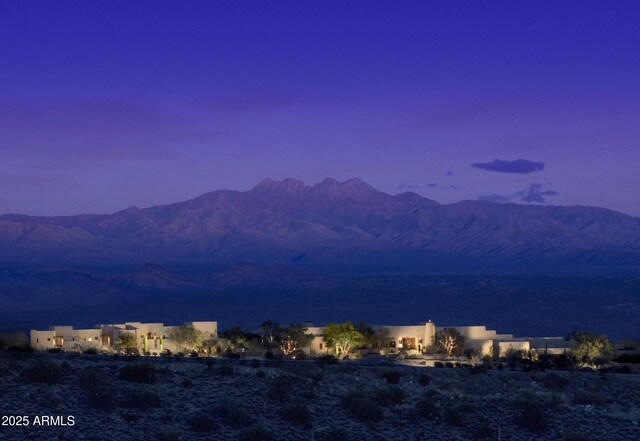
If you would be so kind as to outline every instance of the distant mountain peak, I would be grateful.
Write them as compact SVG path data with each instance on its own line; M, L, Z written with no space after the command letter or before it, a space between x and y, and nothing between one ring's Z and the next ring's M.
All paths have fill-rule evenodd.
M336 179L327 177L321 182L313 186L312 189L316 192L326 193L330 195L337 196L345 195L352 196L365 196L376 191L371 185L357 178L351 178L343 182L337 181Z
M263 191L273 191L291 193L297 193L302 191L306 189L307 187L303 181L292 178L287 178L281 181L276 181L270 178L265 178L259 183L254 187L254 190Z

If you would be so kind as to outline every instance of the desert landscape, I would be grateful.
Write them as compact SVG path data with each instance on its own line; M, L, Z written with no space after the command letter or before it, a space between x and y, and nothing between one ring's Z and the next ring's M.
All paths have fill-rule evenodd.
M76 354L39 354L3 353L0 357L1 415L28 416L30 426L1 426L0 438L39 440L95 440L116 439L139 440L468 440L632 440L638 435L640 416L639 375L633 374L563 371L513 371L506 367L433 368L400 362L363 365L359 362L279 361L254 359L134 357ZM73 425L57 426L34 425L34 417L62 416L62 422L72 416Z

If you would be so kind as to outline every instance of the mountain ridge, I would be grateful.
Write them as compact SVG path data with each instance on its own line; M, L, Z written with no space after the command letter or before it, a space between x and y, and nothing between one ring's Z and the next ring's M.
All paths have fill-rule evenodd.
M412 192L390 195L379 191L360 179L354 178L341 182L329 177L313 186L292 178L276 181L266 178L249 191L216 190L185 201L145 208L130 207L109 215L84 214L75 216L43 217L8 214L0 216L0 262L45 263L50 262L103 264L116 263L139 265L147 261L172 262L211 262L222 266L248 260L263 265L280 264L310 266L354 267L371 265L390 268L442 268L574 266L640 267L640 218L602 208L583 206L534 206L469 200L443 205Z

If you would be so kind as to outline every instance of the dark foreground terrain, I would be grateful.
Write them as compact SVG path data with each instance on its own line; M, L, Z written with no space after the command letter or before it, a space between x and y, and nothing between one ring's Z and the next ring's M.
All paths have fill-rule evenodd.
M147 365L138 359L126 360L91 355L1 354L0 359L0 415L27 416L31 425L19 427L0 426L0 439L15 440L330 440L568 440L638 440L640 414L639 377L633 374L603 374L572 372L518 372L490 370L415 367L398 365L372 366L302 362L283 364L261 360L181 359L147 358ZM35 417L45 415L61 416L63 422L73 415L74 426L34 426Z

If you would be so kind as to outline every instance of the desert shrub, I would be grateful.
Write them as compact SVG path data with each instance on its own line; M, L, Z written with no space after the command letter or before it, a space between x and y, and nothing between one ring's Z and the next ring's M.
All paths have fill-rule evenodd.
M156 436L156 441L181 441L180 432L177 428L171 426L160 427Z
M486 365L482 364L477 364L479 365L473 365L469 370L472 375L483 374L487 372L488 368Z
M457 408L445 408L443 414L444 423L450 426L455 427L460 427L464 426L464 420L461 414Z
M478 440L490 438L494 438L494 431L491 427L487 421L484 421L473 431L472 436L474 440Z
M398 384L403 374L402 372L395 370L387 370L382 372L381 376L390 384Z
M284 408L283 412L283 416L285 420L296 423L300 425L305 428L310 428L311 426L312 416L308 406L306 404L298 402L299 403L292 403Z
M436 419L440 415L439 409L432 399L426 398L427 399L422 399L416 403L416 413L420 416L432 420Z
M83 351L84 354L91 355L97 355L98 353L98 352L97 348L91 347Z
M81 389L88 392L92 392L96 391L104 386L104 376L97 371L93 369L84 369L77 374L76 382Z
M324 364L338 364L339 360L338 359L335 355L329 354L323 354L323 355L316 357L316 360Z
M257 425L252 427L248 428L242 433L240 437L240 441L270 441L273 439L271 434L263 425Z
M119 378L125 381L139 383L154 384L157 380L157 374L155 368L149 364L132 364L122 367L119 371Z
M563 439L565 441L589 441L589 437L578 432L573 431L569 431L571 432L566 433Z
M520 427L540 435L544 434L547 430L548 424L544 405L537 401L533 400L531 401L522 401L518 403L519 412L516 414L514 422Z
M114 409L116 406L116 395L114 391L105 388L101 388L90 392L88 395L88 399L89 405L92 408L103 411L108 411Z
M573 401L574 401L574 404L581 405L586 405L603 406L612 402L613 400L608 396L599 392L583 390L580 390L575 393Z
M42 383L55 384L60 381L62 374L60 367L54 362L44 359L39 360L33 365L22 372L20 376L23 381L29 383Z
M241 408L229 401L225 401L218 406L214 411L215 414L221 417L224 425L232 427L246 427L252 423L253 419L250 413L246 410Z
M25 333L19 332L15 333L0 333L0 350L12 351L19 352L31 352L32 350L29 341Z
M231 376L234 374L234 370L233 366L229 363L223 363L216 369L216 373L219 375L224 376Z
M434 363L434 367L437 368L444 368L444 363L437 361L435 362Z
M427 386L429 385L431 381L431 377L427 374L423 373L419 375L418 380L419 384L422 386Z
M140 409L156 408L160 406L161 402L159 394L153 390L131 390L128 396L125 400L125 406Z
M383 411L378 403L360 391L357 390L353 390L346 393L342 398L342 406L355 418L361 421L368 422L380 422L383 418Z
M202 413L189 418L189 425L193 431L200 432L204 433L212 431L214 427L214 422L212 418L206 414Z
M318 441L349 441L350 437L349 438L349 433L345 430L338 427L334 426L324 431L319 433L317 437Z
M137 413L123 413L122 416L123 419L128 422L133 423L139 421L141 416Z
M288 401L290 397L291 393L291 386L289 380L284 376L279 376L272 379L269 385L269 395L272 400L282 403Z
M454 366L455 365L451 362L445 362L445 367L448 368L453 368Z
M542 382L545 388L554 391L558 391L563 390L569 385L569 380L564 377L559 375L555 373L549 373L543 377Z
M406 394L403 389L395 385L391 385L389 386L384 386L376 389L373 394L373 399L377 402L382 405L399 404L403 402L406 396Z

